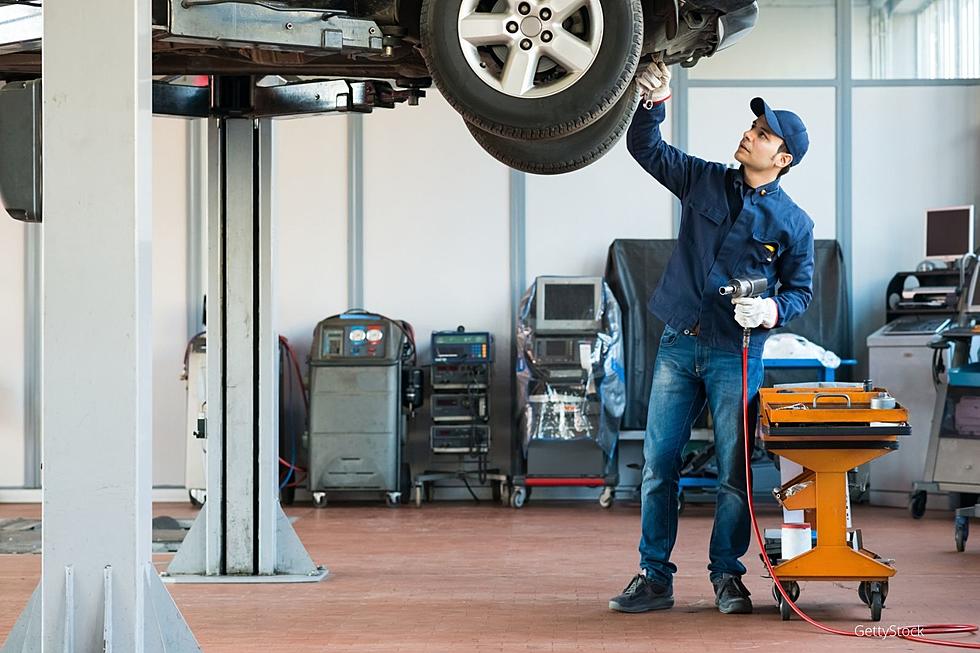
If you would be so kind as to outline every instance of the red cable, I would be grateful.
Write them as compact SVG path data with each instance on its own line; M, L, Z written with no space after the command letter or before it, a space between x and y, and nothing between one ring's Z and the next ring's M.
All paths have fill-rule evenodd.
M765 549L765 543L756 518L751 483L751 456L748 433L748 347L743 345L742 356L742 387L744 448L748 506L754 533L762 554L762 558L779 593L797 615L812 626L829 633L845 636L863 638L869 636L832 628L809 617L793 602L775 573ZM980 649L980 644L942 640L936 640L905 633L913 631L923 634L942 634L973 633L978 630L978 625L962 624L928 624L900 627L895 627L897 637L911 641L943 646L972 649Z

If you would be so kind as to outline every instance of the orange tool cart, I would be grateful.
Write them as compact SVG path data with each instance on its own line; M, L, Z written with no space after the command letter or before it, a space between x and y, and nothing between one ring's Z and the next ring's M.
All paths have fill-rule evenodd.
M795 388L769 388L761 390L759 430L763 446L769 452L802 465L803 471L773 493L786 510L803 510L807 521L816 526L816 543L811 549L784 561L775 555L773 571L794 602L799 594L799 581L859 581L859 597L871 610L871 620L879 620L888 589L888 581L897 571L874 553L863 548L859 531L848 534L847 471L898 449L900 437L910 435L907 410L880 388ZM784 620L788 620L792 611L774 586L773 591Z

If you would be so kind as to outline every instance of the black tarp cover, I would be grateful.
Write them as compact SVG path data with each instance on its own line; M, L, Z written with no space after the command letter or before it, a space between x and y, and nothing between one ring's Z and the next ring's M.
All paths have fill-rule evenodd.
M622 430L644 430L646 425L646 417L653 366L664 324L647 310L648 300L659 282L677 240L671 239L653 240L617 239L609 247L605 278L620 305L622 315L626 386L626 401ZM846 278L841 250L836 240L816 240L815 246L814 297L807 311L784 328L776 329L772 333L788 332L800 335L844 358L849 358L852 352ZM779 370L767 371L765 385L816 380L814 370ZM838 381L846 372L845 367L838 371Z

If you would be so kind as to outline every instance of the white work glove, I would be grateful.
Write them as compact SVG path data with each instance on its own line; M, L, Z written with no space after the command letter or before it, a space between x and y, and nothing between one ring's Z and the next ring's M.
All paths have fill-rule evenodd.
M649 64L635 77L645 104L649 109L653 104L664 101L670 97L671 93L669 85L671 76L670 69L662 62L653 61Z
M751 329L761 326L765 328L773 328L778 320L778 309L774 300L770 298L756 298L744 297L731 300L735 307L735 320L744 328Z

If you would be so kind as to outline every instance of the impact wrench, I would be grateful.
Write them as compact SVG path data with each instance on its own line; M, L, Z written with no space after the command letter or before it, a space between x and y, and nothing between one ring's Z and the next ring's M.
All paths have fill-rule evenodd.
M868 636L830 627L809 617L793 601L774 572L773 566L766 552L764 539L760 530L755 512L752 490L751 452L748 435L748 357L751 329L745 328L743 332L742 363L742 405L744 457L747 501L754 534L761 551L761 556L776 588L784 600L800 618L815 627L826 632L844 636L864 638ZM919 635L936 634L956 634L977 632L979 626L970 624L925 624L894 628L897 637L911 641L936 645L980 650L980 644L927 638ZM734 299L745 297L756 297L767 291L768 281L764 279L733 279L719 289L721 295L730 296Z

